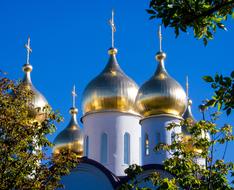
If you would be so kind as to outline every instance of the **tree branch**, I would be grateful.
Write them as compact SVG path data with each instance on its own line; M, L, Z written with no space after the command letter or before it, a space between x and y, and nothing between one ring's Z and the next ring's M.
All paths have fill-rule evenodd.
M200 18L204 17L209 16L215 12L222 8L233 4L234 7L234 0L233 0L219 4L208 10L200 14L196 15L195 16L188 19L183 23L187 25L199 19Z

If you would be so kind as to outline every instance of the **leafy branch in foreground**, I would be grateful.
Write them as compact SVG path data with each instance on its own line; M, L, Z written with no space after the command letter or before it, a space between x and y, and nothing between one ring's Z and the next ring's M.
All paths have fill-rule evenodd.
M233 10L234 6L234 0L227 0L223 1L215 0L183 0L179 1L169 0L150 0L150 8L146 11L151 15L149 19L160 18L165 27L169 26L170 27L174 28L176 36L179 36L180 31L187 32L189 27L193 30L195 38L199 39L203 38L204 45L207 45L208 40L213 39L214 34L218 28L225 30L227 30L224 24L230 14L233 18L234 16Z
M208 76L204 76L203 78L206 82L211 83L211 86L214 90L214 94L211 99L207 101L205 106L217 107L219 112L221 110L227 111L226 112L226 114L229 115L234 108L234 71L232 71L230 75L231 76L225 76L216 74L214 77Z

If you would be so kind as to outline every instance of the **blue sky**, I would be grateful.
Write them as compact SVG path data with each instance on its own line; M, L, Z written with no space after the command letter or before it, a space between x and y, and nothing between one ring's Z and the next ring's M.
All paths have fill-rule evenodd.
M115 35L116 47L119 52L117 56L119 63L124 71L140 85L154 73L157 64L154 57L159 48L157 36L157 27L160 22L159 20L149 21L149 16L145 11L148 7L149 1L140 1L130 0L126 1L102 0L94 1L76 0L54 0L48 1L44 0L38 1L25 0L17 1L10 1L2 0L0 3L0 23L1 27L0 34L0 68L8 73L8 76L13 79L18 79L23 76L22 69L22 65L26 63L26 52L24 48L28 35L30 35L33 52L31 56L30 61L33 66L32 79L34 84L45 96L53 108L59 110L65 119L65 122L59 125L56 134L50 137L52 141L57 133L64 128L70 119L68 111L71 106L71 90L74 83L76 85L78 96L79 117L83 116L80 105L82 93L87 83L101 71L107 62L108 58L107 50L111 45L111 31L107 21L111 16L111 9L115 8L115 20L117 31ZM189 75L190 91L190 96L193 101L193 112L197 120L201 118L201 114L198 109L198 105L205 99L211 96L212 92L208 85L202 81L201 77L205 75L214 75L216 72L224 74L229 74L234 68L234 56L233 52L234 36L234 29L233 20L229 20L227 24L228 31L218 31L213 41L210 41L207 47L203 46L202 42L193 38L192 31L182 35L176 39L173 30L169 28L163 30L163 50L167 53L166 66L168 71L181 85L185 87L185 76ZM233 113L229 118L223 117L218 124L229 123L234 124ZM232 152L234 145L233 143L228 145L227 160L233 160Z

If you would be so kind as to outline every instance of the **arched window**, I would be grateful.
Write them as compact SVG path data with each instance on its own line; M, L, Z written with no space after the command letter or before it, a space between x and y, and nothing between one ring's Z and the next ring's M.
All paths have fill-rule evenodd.
M129 133L125 133L124 136L124 164L130 164L130 137Z
M85 141L85 156L88 157L89 149L89 138L90 137L86 136Z
M156 141L155 142L157 146L160 142L161 144L161 137L160 133L157 132L156 135Z
M148 157L149 153L149 139L148 134L145 134L145 155L147 155Z
M107 164L107 154L108 146L107 141L108 143L107 134L106 133L102 133L101 138L101 163L105 164L106 162Z

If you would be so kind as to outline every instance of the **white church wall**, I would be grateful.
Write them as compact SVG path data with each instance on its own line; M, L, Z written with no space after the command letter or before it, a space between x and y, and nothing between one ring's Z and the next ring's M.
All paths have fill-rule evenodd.
M142 129L141 133L142 139L142 165L153 164L163 164L164 160L170 157L170 153L163 151L159 151L155 152L154 149L156 145L160 142L162 143L171 144L173 133L178 133L182 132L180 127L175 127L177 128L168 131L166 128L170 123L180 123L180 120L177 118L169 116L165 116L161 115L163 116L158 116L146 118L141 121ZM147 144L145 138L147 133L148 137L148 145ZM148 149L147 151L147 145Z
M130 164L136 164L140 165L140 148L141 144L140 140L141 132L141 127L139 123L140 117L138 116L125 113L117 112L101 112L97 113L91 114L86 115L83 119L84 133L86 139L87 135L89 139L88 157L99 162L111 171L117 176L121 176L125 175L124 171L129 165L124 163L124 134L128 133L130 137L130 153L129 158ZM101 153L103 153L101 149L101 137L103 133L107 134L107 163L102 163L102 159Z

